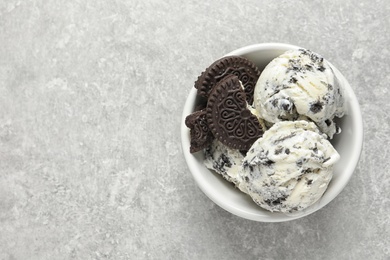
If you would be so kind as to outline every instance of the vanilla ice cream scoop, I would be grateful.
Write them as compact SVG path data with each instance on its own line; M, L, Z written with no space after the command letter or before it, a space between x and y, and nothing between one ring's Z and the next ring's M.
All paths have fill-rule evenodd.
M333 166L339 159L339 155L327 139L325 135L320 133L317 127L314 123L301 120L297 121L284 121L276 123L260 138L254 143L243 160L243 168L238 179L242 180L239 185L240 189L246 191L258 205L268 210L289 213L305 209L320 199L327 188L333 174Z
M304 116L316 123L320 130L330 138L336 133L340 131L334 122L334 116L341 117L344 115L344 100L342 90L338 80L335 76L332 69L329 64L324 58L317 54L308 50L302 49L288 51L271 61L262 72L255 87L254 96L254 105L259 115L267 121L274 123L286 120L298 120Z

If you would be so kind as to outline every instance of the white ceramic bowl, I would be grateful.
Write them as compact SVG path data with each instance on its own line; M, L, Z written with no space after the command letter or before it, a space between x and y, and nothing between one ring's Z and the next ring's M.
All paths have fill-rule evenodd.
M363 138L363 130L362 117L357 99L352 89L347 81L341 73L332 65L331 65L341 81L345 91L347 112L345 116L341 119L338 122L342 130L341 134L337 135L331 141L335 148L339 153L341 157L340 161L335 165L334 176L322 198L316 203L303 211L292 214L287 214L270 212L261 208L255 204L249 196L241 192L230 183L225 180L219 175L207 169L203 163L203 154L200 152L193 154L189 153L190 141L189 129L185 125L184 121L186 116L193 112L194 106L196 99L196 89L192 88L185 104L182 116L181 129L182 146L184 155L190 171L199 187L211 200L224 209L238 216L255 221L268 222L279 222L292 220L306 216L322 208L330 202L344 189L351 177L358 162L362 148ZM276 43L265 43L252 45L235 50L226 55L236 55L243 56L255 62L261 70L274 58L278 56L287 50L300 48L301 47L286 44Z

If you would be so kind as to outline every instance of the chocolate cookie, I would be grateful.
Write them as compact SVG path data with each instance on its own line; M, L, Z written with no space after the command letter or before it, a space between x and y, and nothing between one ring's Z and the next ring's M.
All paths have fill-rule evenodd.
M244 150L248 150L251 146L264 132L256 116L247 108L246 95L237 76L233 75L229 75L218 83L210 94L207 105L207 122L214 137L227 146L234 149Z
M218 60L213 63L200 75L195 83L195 87L198 91L198 95L208 98L212 90L217 84L221 80L228 75L236 75L243 85L246 95L246 99L249 104L253 104L253 96L254 88L258 79L260 75L260 71L254 63L247 59L243 57L237 56L227 56Z
M206 110L199 110L194 112L186 117L185 122L186 126L190 129L190 153L194 153L203 149L209 146L214 138L208 126L206 114Z

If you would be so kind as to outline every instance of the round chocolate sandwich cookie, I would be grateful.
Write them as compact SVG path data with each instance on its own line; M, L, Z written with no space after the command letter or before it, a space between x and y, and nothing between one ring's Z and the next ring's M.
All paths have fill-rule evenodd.
M242 88L240 81L235 75L229 75L219 82L210 94L207 105L207 122L214 137L227 146L234 149L244 150L248 150L251 146L264 132L257 117L247 108L246 95Z
M214 138L208 126L206 114L206 110L199 110L194 112L186 117L185 122L186 126L190 129L190 153L194 153L203 149L209 146L212 142Z
M243 57L237 56L226 56L216 61L209 66L205 71L201 73L194 85L198 91L198 95L208 98L208 97L212 90L217 84L221 80L228 75L236 75L241 82L244 88L246 95L246 99L248 103L252 105L253 99L254 88L258 79L260 75L260 72L256 65L251 61Z

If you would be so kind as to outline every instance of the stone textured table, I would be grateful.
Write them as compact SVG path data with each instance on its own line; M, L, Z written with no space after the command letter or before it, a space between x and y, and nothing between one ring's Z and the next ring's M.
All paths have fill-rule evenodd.
M0 4L0 259L390 259L390 200L389 153L390 7L389 1L324 1L242 1L220 0L216 1L104 0L2 0ZM199 73L214 60L239 47L261 42L283 42L306 47L322 54L341 70L356 92L364 117L365 139L361 159L353 177L344 191L325 208L305 218L285 223L258 223L234 216L214 204L200 191L189 172L182 154L180 139L181 112L186 98Z

